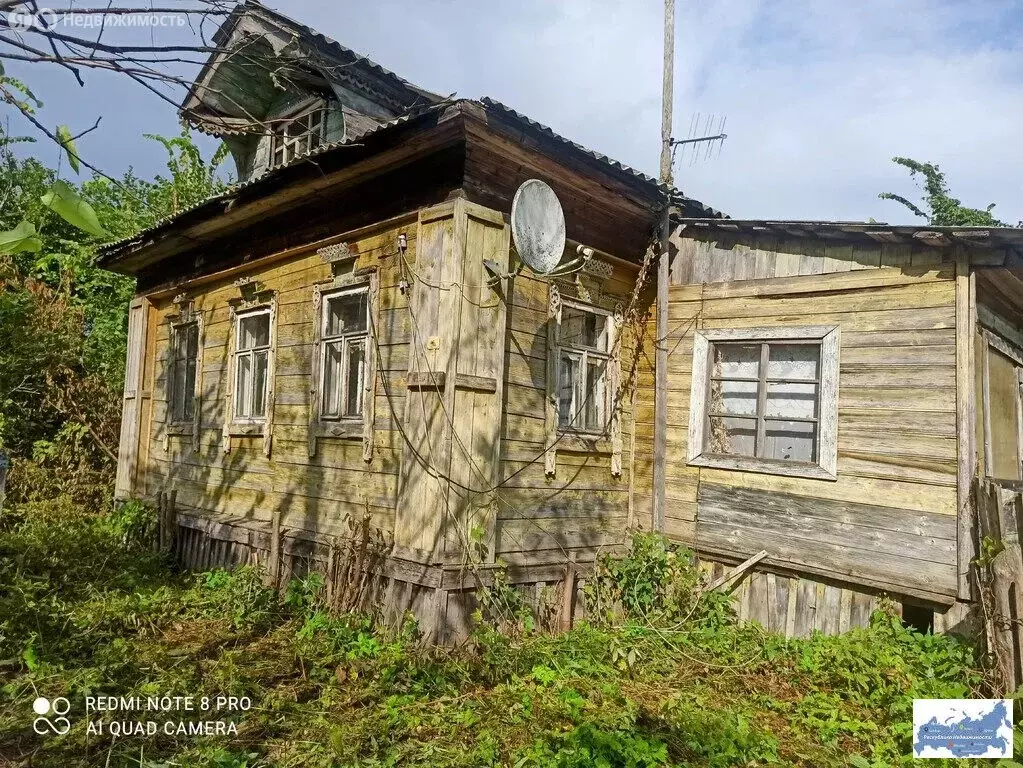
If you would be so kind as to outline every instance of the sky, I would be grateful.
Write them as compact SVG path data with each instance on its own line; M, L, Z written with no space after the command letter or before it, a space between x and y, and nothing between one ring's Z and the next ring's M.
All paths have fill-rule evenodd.
M714 157L691 164L688 155L675 164L675 184L686 193L734 217L922 222L896 203L877 199L885 190L919 198L906 170L890 162L897 154L940 165L954 194L973 208L996 202L995 214L1012 225L1023 218L1023 4L1018 0L720 0L678 3L676 12L674 136L685 138L696 114L727 118L727 139ZM362 0L266 0L266 4L302 21L417 84L438 93L495 98L573 140L656 176L659 151L663 5L660 0ZM44 104L38 115L46 125L68 124L75 133L102 117L100 126L78 142L83 157L113 176L131 167L143 177L163 171L163 148L142 138L143 133L176 134L177 119L172 106L120 77L90 71L82 89L70 74L51 65L6 62L6 71L27 81ZM183 34L182 30L116 30L120 40L165 42ZM6 104L0 116L15 134L33 132ZM21 150L55 162L56 151L42 143Z

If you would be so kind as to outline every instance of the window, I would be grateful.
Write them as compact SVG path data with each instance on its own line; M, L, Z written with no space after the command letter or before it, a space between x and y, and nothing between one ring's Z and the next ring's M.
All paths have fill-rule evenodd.
M607 395L606 380L609 361L610 339L612 324L608 313L565 302L562 309L558 349L558 373L557 396L559 430L603 433L607 425Z
M320 414L323 420L361 419L364 406L364 390L367 373L368 311L368 290L363 287L325 296L322 303L321 350L321 372L322 376Z
M282 165L316 148L322 143L325 131L326 108L321 104L293 116L280 119L274 122L271 148L272 166Z
M270 310L259 310L237 316L235 364L234 416L235 420L264 420L266 416L270 338Z
M169 376L168 394L171 422L176 423L190 422L194 417L199 328L195 321L185 324L171 326L171 347L172 355Z
M837 411L838 335L837 329L815 327L769 329L707 330L697 332L694 342L694 367L689 450L690 464L834 479L837 453L836 434Z

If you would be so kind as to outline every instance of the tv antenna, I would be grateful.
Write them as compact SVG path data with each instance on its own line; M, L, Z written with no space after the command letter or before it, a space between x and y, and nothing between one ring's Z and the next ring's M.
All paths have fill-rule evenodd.
M716 147L718 157L727 135L724 131L727 118L722 116L719 120L712 114L702 115L696 112L691 118L689 131L685 139L671 139L672 153L674 159L675 150L679 150L679 158L684 161L687 151L689 152L689 167L693 166L699 160L710 160Z
M487 284L492 285L506 277L514 277L526 266L539 277L552 278L569 274L582 268L594 255L593 249L580 244L576 248L576 256L565 263L561 263L566 247L566 224L562 206L554 190L546 183L537 179L529 179L520 185L513 198L511 216L511 233L519 263L511 273L501 274L497 264L487 259L484 264L491 276Z

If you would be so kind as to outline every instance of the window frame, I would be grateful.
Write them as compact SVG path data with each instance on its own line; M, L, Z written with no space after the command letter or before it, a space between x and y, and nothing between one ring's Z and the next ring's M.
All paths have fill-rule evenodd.
M262 306L246 310L236 312L234 319L234 343L232 352L231 411L231 423L242 425L264 425L268 423L271 404L270 400L273 358L274 334L273 324L274 320L272 307ZM239 395L239 360L243 357L253 357L256 352L264 352L266 356L266 371L263 396L264 411L262 416L243 416L238 413ZM244 350L240 349L241 335L241 325L244 320L266 314L268 323L267 344Z
M167 400L167 423L173 427L191 427L194 422L198 407L202 334L199 318L190 319L171 323L169 340L170 348L170 362L166 386ZM196 336L196 351L192 361L194 366L191 392L185 395L185 400L191 400L192 413L188 415L178 412L179 403L176 402L177 380L181 360L177 353L178 334L193 328Z
M366 399L365 395L366 381L369 375L369 346L371 342L372 323L370 302L371 298L370 284L363 284L322 292L320 300L319 319L318 360L319 364L318 379L318 401L316 405L319 421L325 424L340 424L361 425L366 414ZM329 307L332 300L345 296L357 296L362 294L365 304L365 330L357 332L343 333L328 337ZM360 341L363 345L363 369L359 384L359 411L357 415L344 415L342 406L347 399L349 382L348 369L350 360L348 352L353 341ZM343 344L339 374L341 385L340 405L336 416L326 413L328 353L328 348L339 341Z
M612 404L609 399L615 339L617 328L613 312L599 306L563 297L558 326L557 343L554 350L554 361L557 432L560 435L576 435L587 438L602 438L609 437L612 424ZM597 420L602 425L598 428L588 428L575 425L578 414L569 420L567 425L561 422L560 401L562 386L562 358L566 350L570 354L579 356L579 370L582 377L582 388L585 393L585 378L590 357L604 361L600 385L601 395L599 403L600 412ZM606 351L602 352L590 347L565 343L563 314L565 307L603 317L606 330Z
M269 167L274 168L286 165L303 155L314 150L325 142L328 111L328 102L324 99L314 99L313 101L301 104L273 119L269 152ZM310 119L314 114L318 117L317 131L314 135L311 122L301 134L289 135L289 130L300 121ZM305 141L305 148L300 150L296 148ZM315 147L312 139L315 134ZM281 154L281 159L276 158Z
M738 329L702 329L695 332L693 347L693 371L689 420L688 465L837 481L837 425L840 331L838 326L794 326L790 327L762 327ZM761 344L764 351L770 343L820 343L817 416L813 420L817 425L817 456L814 462L802 462L746 456L712 453L705 449L711 415L709 411L713 349L715 344L726 343ZM759 438L762 422L766 420L760 406L766 392L766 374L762 351L758 376L758 410L751 418L757 421ZM795 418L783 420L806 421L811 419Z

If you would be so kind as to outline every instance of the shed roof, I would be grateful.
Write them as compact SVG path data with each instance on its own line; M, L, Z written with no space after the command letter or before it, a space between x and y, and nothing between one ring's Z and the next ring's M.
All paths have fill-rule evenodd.
M882 222L779 220L706 218L679 217L677 221L696 231L753 235L760 234L784 237L810 237L835 240L867 240L885 243L913 243L941 247L959 244L985 248L1023 248L1023 228L1011 227L963 227L920 225L892 225Z

